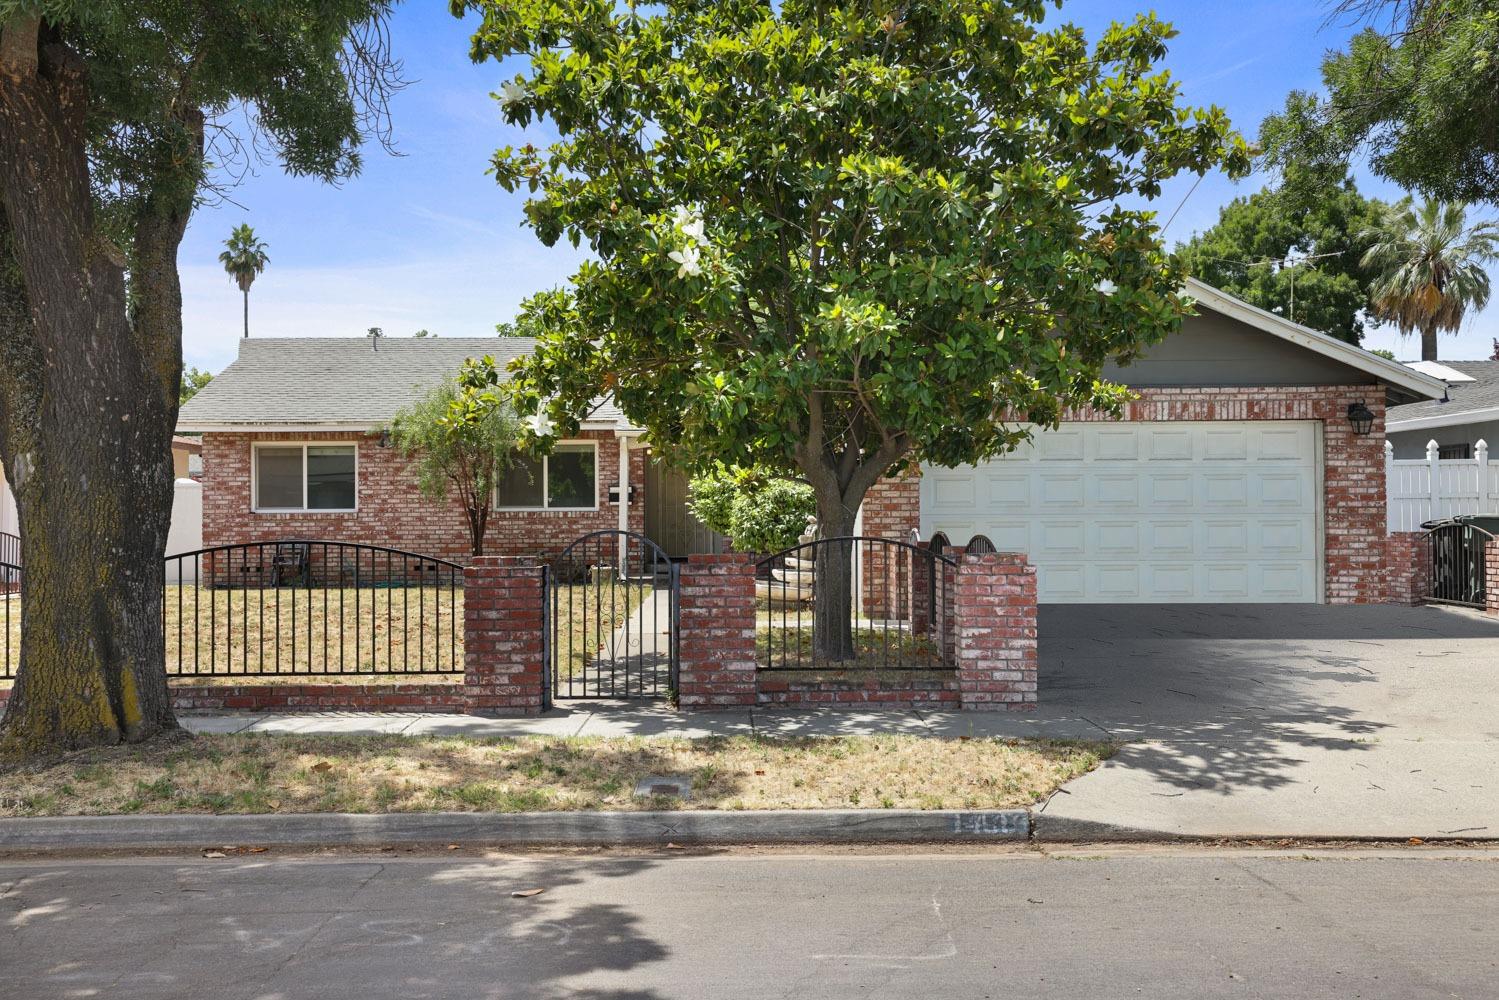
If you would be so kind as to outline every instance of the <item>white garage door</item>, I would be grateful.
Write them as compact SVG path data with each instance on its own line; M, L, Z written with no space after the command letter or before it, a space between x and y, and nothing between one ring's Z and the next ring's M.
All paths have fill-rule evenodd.
M1044 602L1320 602L1320 427L1316 422L1065 423L1056 431L1041 431L1015 454L975 466L924 469L921 485L922 537L941 530L959 545L975 534L986 534L1000 551L1024 551L1038 567L1039 599Z

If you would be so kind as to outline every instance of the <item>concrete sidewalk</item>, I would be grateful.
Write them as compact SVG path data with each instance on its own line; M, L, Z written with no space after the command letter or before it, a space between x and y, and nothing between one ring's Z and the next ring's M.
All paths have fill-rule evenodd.
M760 709L713 713L681 713L662 705L636 701L586 700L562 704L537 718L495 718L449 714L393 713L263 713L179 715L179 722L191 732L232 733L457 735L484 738L533 736L662 737L691 738L743 735L844 736L895 734L941 737L1029 737L1103 739L1108 735L1091 722L1062 714L1040 716L1005 713L922 713L914 711L817 711Z

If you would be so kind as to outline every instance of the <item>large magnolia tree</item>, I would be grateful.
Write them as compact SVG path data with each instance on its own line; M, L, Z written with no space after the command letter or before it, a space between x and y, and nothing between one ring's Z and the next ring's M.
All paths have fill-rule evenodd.
M25 752L145 738L175 726L167 691L162 620L162 560L172 504L170 445L181 388L181 295L177 251L194 208L257 156L276 155L291 172L335 180L358 171L361 139L385 128L385 97L396 83L383 27L391 0L0 0L0 454L18 503L25 577L21 605L20 670L0 728L0 749Z
M543 122L557 142L500 149L492 163L503 188L528 190L527 221L548 246L563 238L593 251L568 288L536 297L528 307L545 331L536 354L517 370L518 405L567 433L595 396L608 391L672 461L691 470L731 463L803 477L815 491L823 536L850 535L863 496L879 478L921 460L952 466L1012 450L1033 425L1054 424L1069 406L1117 411L1127 393L1100 377L1106 359L1128 359L1175 328L1188 305L1151 213L1134 208L1177 172L1247 168L1246 148L1220 111L1183 108L1171 77L1157 69L1172 29L1149 15L1111 26L1094 45L1073 25L1043 26L1044 1L922 0L852 2L705 0L651 6L649 16L610 0L482 0L454 5L484 14L472 44L475 58L529 57L529 73L506 82L497 96L511 125ZM849 563L825 549L819 557L816 647L823 658L851 657Z

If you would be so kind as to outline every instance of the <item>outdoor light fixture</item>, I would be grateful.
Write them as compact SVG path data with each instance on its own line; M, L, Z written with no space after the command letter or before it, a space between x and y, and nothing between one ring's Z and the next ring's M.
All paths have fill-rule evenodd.
M389 427L381 429L379 440L379 447L384 448L389 448L391 444L391 437Z
M1348 406L1347 415L1350 423L1355 434L1361 436L1368 435L1372 430L1375 417L1372 411L1368 409L1363 400L1361 400Z

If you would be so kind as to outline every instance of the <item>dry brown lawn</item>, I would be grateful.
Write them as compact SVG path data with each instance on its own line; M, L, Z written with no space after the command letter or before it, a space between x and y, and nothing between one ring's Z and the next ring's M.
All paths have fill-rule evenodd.
M291 680L321 682L340 680L364 683L461 682L463 666L463 587L322 588L234 589L174 585L167 587L165 597L166 669L175 683L278 684ZM580 668L585 655L593 659L597 634L607 639L649 590L576 585L558 587L558 615L564 638L559 648L574 651L560 666L565 675ZM8 686L18 664L20 647L19 598L3 600L11 612L0 625L0 636L8 626L9 647L0 638L0 658L8 653L9 667L0 659L0 687Z
M1110 755L1112 745L1097 742L1000 739L938 739L904 736L825 738L533 738L486 740L435 737L246 735L189 736L168 744L83 751L47 765L0 773L0 816L91 815L133 813L405 812L450 810L492 812L622 809L1008 808L1031 805ZM692 779L691 800L633 797L635 783L652 775L686 775Z

